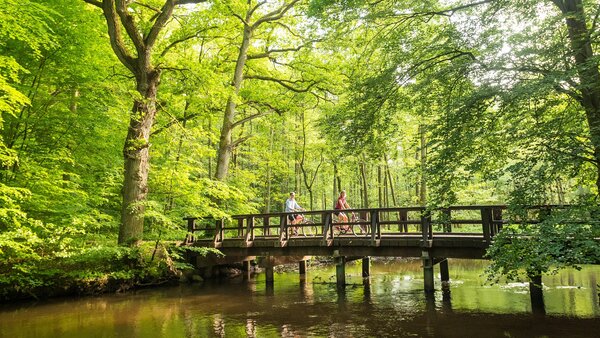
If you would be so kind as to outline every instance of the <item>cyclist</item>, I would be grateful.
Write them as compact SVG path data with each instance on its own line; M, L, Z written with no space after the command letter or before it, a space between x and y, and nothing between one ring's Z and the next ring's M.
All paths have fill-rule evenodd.
M285 212L287 213L291 213L297 211L304 211L305 209L303 208L296 202L295 197L295 192L291 192L290 197L286 200L285 205ZM291 214L287 216L289 221L291 225L294 225L303 221L304 217L300 214ZM297 227L294 228L294 233L297 234Z
M347 202L346 199L346 191L342 190L337 200L335 207L336 210L340 210L349 209L351 208ZM348 223L348 216L343 212L338 212L334 213L336 214L340 223ZM344 232L344 233L349 230L350 230L350 226L346 224L347 225L341 226L339 227L340 231Z

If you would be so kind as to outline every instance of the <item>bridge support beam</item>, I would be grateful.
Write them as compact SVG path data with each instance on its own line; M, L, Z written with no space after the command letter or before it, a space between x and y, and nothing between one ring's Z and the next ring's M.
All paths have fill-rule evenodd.
M362 277L369 277L370 275L370 257L367 256L367 257L362 258Z
M345 267L346 257L344 256L339 256L334 258L334 259L336 266L336 277L337 287L340 288L344 288L346 283L345 276Z
M306 260L303 260L299 261L299 273L301 277L305 276L306 274L307 262Z
M243 266L242 269L243 279L249 279L251 272L251 261L247 260L246 260L242 262Z
M274 268L273 270L274 264L273 259L270 255L265 258L265 279L267 286L272 286L274 283Z
M433 257L430 256L428 251L423 251L422 254L423 269L424 277L424 292L429 293L434 292L434 262Z
M447 259L443 259L443 260L439 262L440 271L441 281L444 282L449 282L450 279L449 274L448 261Z

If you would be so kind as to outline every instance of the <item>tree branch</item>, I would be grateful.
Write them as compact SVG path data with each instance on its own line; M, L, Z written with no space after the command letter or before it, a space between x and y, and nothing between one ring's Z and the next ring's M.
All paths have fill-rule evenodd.
M598 5L597 8L596 13L592 21L591 29L588 31L593 32L594 32L596 28L597 24L600 14L600 5Z
M132 73L136 74L135 65L135 59L128 51L122 39L121 25L119 24L119 20L115 8L115 4L114 0L104 0L101 5L102 10L107 22L107 27L112 49L117 57L125 67L129 69ZM89 3L96 5L95 0L83 0Z
M159 14L160 14L161 10L153 6L137 1L134 3L140 6L144 7L153 11Z
M95 6L99 8L102 8L102 2L98 0L82 0L87 3Z
M290 27L283 23L277 21L272 23L275 25L281 26L286 30L293 36L297 38L303 39L305 37L293 31Z
M238 146L240 144L244 142L252 137L252 135L248 135L248 136L243 137L236 140L231 143L230 147L232 150Z
M198 113L193 113L195 114L191 114L184 117L174 119L169 122L163 126L150 133L151 136L161 133L166 130L172 126L183 122L188 121L196 117L200 116L200 114Z
M233 123L232 124L232 129L236 127L252 120L269 114L271 112L262 112L254 114L253 114L242 119Z
M283 115L284 111L266 102L251 101L247 101L247 104L254 104L257 106L264 106L275 112L279 115Z
M306 47L314 42L317 42L321 40L311 40L297 47L293 47L277 49L271 49L259 54L249 55L247 57L248 60L252 59L256 59L265 58L271 56L271 54L275 53L296 52L301 50L301 49Z
M542 143L543 146L550 151L570 157L574 159L578 159L582 161L591 163L596 166L600 166L597 160L593 157L593 153L591 154L591 158L586 157L570 152L555 148L548 144L544 143Z
M251 79L269 81L277 83L283 87L291 91L298 92L296 93L308 92L313 86L317 84L317 82L313 81L305 88L297 88L292 85L301 82L307 82L305 81L293 81L278 79L272 77L257 75L248 75L244 78Z
M157 38L160 31L164 26L170 17L172 16L173 10L176 4L174 0L167 0L161 9L160 15L159 14L145 39L145 44L148 48L152 48Z
M454 14L456 12L465 9L489 3L496 1L497 0L483 0L472 3L463 5L440 11L432 12L430 12L430 14L439 15L445 15L450 16Z
M161 57L163 57L167 54L169 50L176 46L178 44L189 40L195 38L199 37L200 34L209 30L217 28L216 26L212 26L214 27L209 27L198 31L193 34L176 40L172 42L167 46L165 48L161 53Z
M584 104L582 96L578 93L572 90L567 89L560 86L560 85L557 84L553 86L556 91L567 95L582 105Z
M247 17L250 18L256 10L267 2L268 1L260 1L251 9L247 12Z
M128 11L128 0L105 0L105 3L115 1L116 7L116 11L124 28L136 49L139 57L143 56L145 52L145 44L141 35L138 29L138 27L132 15Z
M298 2L301 0L292 0L290 3L282 5L282 6L258 19L252 26L253 30L260 26L262 24L266 22L269 22L278 20L282 18L285 14L288 11Z
M208 0L176 0L175 3L176 5L191 4L196 4L205 2Z

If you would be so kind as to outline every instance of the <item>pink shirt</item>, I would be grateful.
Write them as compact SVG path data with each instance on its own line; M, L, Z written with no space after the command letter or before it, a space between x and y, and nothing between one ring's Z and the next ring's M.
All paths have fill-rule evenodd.
M345 209L346 201L345 197L339 197L336 204L335 209Z

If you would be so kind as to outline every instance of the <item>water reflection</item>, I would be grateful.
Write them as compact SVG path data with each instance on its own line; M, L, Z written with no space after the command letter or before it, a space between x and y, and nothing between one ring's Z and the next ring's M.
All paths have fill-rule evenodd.
M554 336L585 337L600 331L600 309L596 287L600 266L585 267L583 271L566 271L558 275L544 277L544 295L546 316L539 317L532 314L527 284L510 284L499 286L485 286L481 274L484 263L457 261L450 261L451 284L443 284L436 280L436 293L426 295L422 290L422 274L419 262L387 262L373 263L370 277L363 279L360 264L347 264L347 287L339 290L335 285L335 267L313 267L302 280L296 273L276 273L274 284L266 284L263 274L253 275L249 280L208 281L201 285L145 290L129 294L69 300L60 300L0 307L0 337L287 337L338 337L465 336Z
M444 312L450 312L452 311L451 284L447 282L443 282L441 286L442 288L441 292L442 296L442 305L441 307Z

